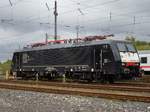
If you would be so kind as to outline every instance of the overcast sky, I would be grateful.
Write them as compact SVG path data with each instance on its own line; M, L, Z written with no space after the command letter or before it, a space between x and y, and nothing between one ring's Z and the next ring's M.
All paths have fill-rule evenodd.
M116 38L114 39L122 39L127 36L130 35L136 36L138 40L143 40L150 41L149 37L150 35L149 28L150 30L150 0L57 0L58 4L58 35L62 38L76 38L76 26L78 25L80 26L79 31L79 36L82 37L89 35L96 35L115 34ZM36 42L43 42L45 38L45 33L49 33L49 40L53 39L52 37L54 30L54 18L53 14L54 8L54 0L11 0L9 3L9 0L1 0L0 3L0 62L7 59L11 59L13 53L15 49L18 49L25 45ZM48 8L46 5L47 2Z

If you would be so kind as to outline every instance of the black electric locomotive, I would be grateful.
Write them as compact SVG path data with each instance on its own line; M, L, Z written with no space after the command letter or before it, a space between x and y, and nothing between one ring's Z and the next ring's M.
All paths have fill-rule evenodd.
M119 79L127 77L134 77L139 76L140 72L139 71L139 65L140 67L138 54L134 46L130 43L125 41L105 40L100 40L98 41L89 41L83 42L69 43L57 44L40 46L40 47L25 48L22 50L14 52L13 58L12 61L12 71L15 76L24 78L25 77L34 76L37 74L41 77L46 77L50 79L57 78L55 77L61 76L64 74L69 78L75 79L92 81L107 80L110 82L114 82L114 79Z

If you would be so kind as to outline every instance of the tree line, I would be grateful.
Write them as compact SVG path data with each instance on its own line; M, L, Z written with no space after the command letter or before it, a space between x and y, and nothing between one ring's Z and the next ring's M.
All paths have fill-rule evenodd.
M131 42L135 45L138 50L150 50L150 42L144 41L136 40L136 38L132 36L128 36L124 39Z

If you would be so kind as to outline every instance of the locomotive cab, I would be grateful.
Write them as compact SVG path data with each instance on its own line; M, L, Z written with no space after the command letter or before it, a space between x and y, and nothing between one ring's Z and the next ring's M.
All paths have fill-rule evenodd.
M138 53L134 45L130 43L126 42L119 42L118 41L117 46L121 60L120 59L121 63L121 71L122 77L126 78L139 77L140 75L140 70L139 72L140 65L140 61Z

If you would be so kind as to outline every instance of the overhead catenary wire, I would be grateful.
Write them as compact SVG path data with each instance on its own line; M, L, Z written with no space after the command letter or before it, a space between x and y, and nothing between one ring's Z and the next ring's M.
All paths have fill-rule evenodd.
M11 7L17 5L23 1L25 0L19 0L15 2L13 2L10 0L8 0L8 4L4 5L0 5L0 8L6 8Z
M46 2L46 6L48 10L49 12L50 10L50 9L47 3Z
M132 26L135 24L131 23L127 23L127 24L113 25L111 27L116 28L119 27L117 28L121 27ZM150 23L150 21L145 21L141 22L136 22L135 25L143 24ZM58 24L58 26L62 26L63 27L67 25L63 24ZM50 24L53 26L54 26L54 24ZM23 34L19 35L20 36ZM17 36L16 34L15 37ZM8 37L3 37L6 38ZM40 23L39 22L39 24L40 24ZM47 22L47 24L48 24L48 23ZM72 24L72 26L73 26L73 25ZM75 25L74 24L74 26L75 26Z
M32 20L38 19L39 18L36 18ZM111 0L111 2L112 2L112 1ZM114 2L115 2L115 1L114 0ZM29 21L30 21L30 20L29 19Z
M85 7L84 10L89 9L95 7L101 6L113 3L120 1L121 0L110 0L112 1L108 1L103 3L98 4ZM72 10L70 10L65 12L61 12L60 15L61 15L64 14L62 15L67 14L72 12L76 12L78 10L74 9ZM27 21L30 21L37 20L39 18L37 17L34 18L30 20ZM47 18L49 16L42 16L44 17L40 17L43 18Z
M34 18L30 20L27 20L27 22L31 22L32 21L40 19L37 17L38 18ZM41 16L41 20L43 18L43 19L48 17L46 16L42 17Z
M109 4L114 3L119 1L121 0L110 0L112 1L108 1L103 3L98 4L97 2L97 4L85 7L84 10L86 10L92 8L103 6ZM75 8L74 10L70 10L65 12L60 13L62 14L65 14L73 12L77 11L76 10Z
M111 19L113 17L112 15ZM94 6L94 5L93 4L93 6ZM113 14L114 14L114 13L113 12ZM136 16L136 18L137 18L137 17ZM105 18L104 17L104 19L105 19ZM26 23L26 22L25 21L25 23ZM38 23L37 22L37 24L38 24Z
M12 0L9 0L10 5L12 8L13 5L11 1Z

